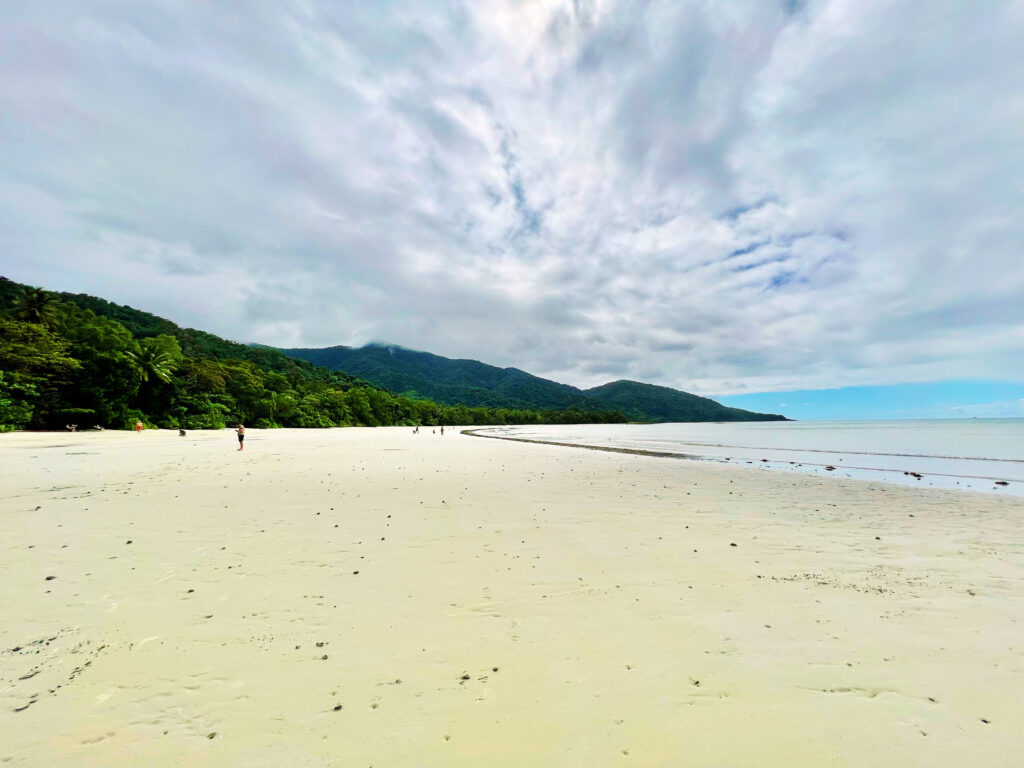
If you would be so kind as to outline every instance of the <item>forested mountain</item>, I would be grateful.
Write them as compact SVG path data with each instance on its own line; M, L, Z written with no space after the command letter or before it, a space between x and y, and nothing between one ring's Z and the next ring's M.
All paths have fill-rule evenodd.
M729 421L774 420L783 418L726 407L711 400L664 387L623 380L585 391L512 368L502 369L472 360L455 360L392 346L283 350L229 341L136 309L83 294L52 293L0 278L0 428L54 428L69 423L125 428L138 420L168 428L218 428L238 420L258 426L326 427L343 425L546 423L646 421Z
M586 399L580 389L537 377L516 368L499 368L473 360L451 359L425 352L415 351L396 346L371 344L360 348L338 346L321 349L282 349L284 354L337 371L343 371L404 394L429 398L440 403L520 407L561 408L571 407L592 408L594 404Z
M584 391L585 395L603 408L609 408L622 412L630 421L676 422L721 421L767 421L784 420L783 415L763 414L725 406L713 400L670 388L627 380L619 380Z
M355 375L394 391L412 396L429 398L438 402L518 408L569 408L585 411L612 410L624 413L629 420L648 422L740 421L783 420L784 416L757 413L724 406L712 400L670 388L623 380L584 390L538 377L515 368L500 368L472 360L452 359L391 345L371 344L360 348L340 346L318 349L282 349L285 354L335 370Z
M396 395L375 384L287 356L275 349L238 344L198 330L182 328L164 318L87 295L49 292L0 278L0 431L22 428L60 428L68 424L127 429L138 420L165 428L223 428L227 423L242 422L258 427L320 427L362 425L565 423L625 421L621 413L454 405Z

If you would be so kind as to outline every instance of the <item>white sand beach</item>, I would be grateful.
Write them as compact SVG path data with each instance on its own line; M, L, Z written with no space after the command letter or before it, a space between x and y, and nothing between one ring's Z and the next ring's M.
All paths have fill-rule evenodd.
M7 766L722 766L1020 767L1024 751L1024 499L915 488L609 453L390 428L249 431L241 453L231 432L0 434L0 765Z

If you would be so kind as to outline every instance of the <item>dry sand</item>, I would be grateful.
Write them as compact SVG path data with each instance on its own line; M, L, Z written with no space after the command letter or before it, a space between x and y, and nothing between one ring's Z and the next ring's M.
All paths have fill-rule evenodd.
M786 766L1014 766L1024 765L1024 499L911 488L486 439L394 429L248 431L246 451L238 453L232 433L0 434L0 766L156 766Z

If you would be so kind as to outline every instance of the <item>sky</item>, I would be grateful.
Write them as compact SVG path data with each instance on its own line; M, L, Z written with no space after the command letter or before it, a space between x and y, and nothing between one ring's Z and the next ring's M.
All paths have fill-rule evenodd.
M134 2L38 0L8 5L0 30L0 275L46 288L91 293L239 341L285 346L359 345L376 340L506 366L584 387L626 377L722 397L826 390L837 408L857 404L860 388L886 388L898 407L905 385L954 388L951 402L1020 414L1019 399L986 388L1024 376L1024 2L773 0L362 2L189 0Z
M947 380L947 381L874 386L859 386L820 390L754 393L726 396L719 399L726 405L767 413L780 413L797 420L856 420L998 418L1024 418L1024 383L999 382L976 380Z

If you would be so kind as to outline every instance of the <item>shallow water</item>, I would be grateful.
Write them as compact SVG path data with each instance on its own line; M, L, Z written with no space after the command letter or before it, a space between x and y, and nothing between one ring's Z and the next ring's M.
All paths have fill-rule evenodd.
M1024 495L1024 419L960 419L954 420L813 422L683 423L644 425L548 425L495 428L484 430L491 434L549 441L670 453L691 458L726 462L770 470L788 471L866 479L914 485Z

